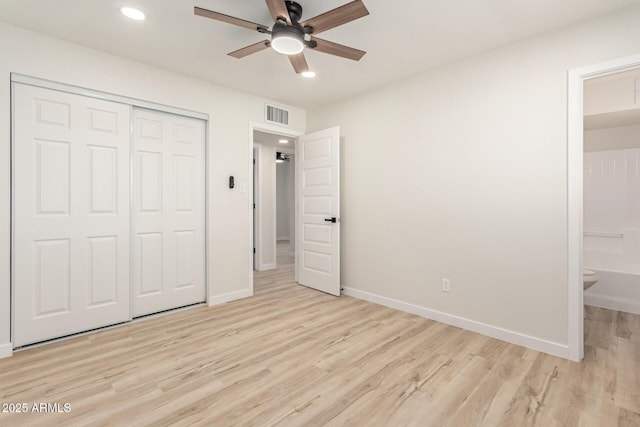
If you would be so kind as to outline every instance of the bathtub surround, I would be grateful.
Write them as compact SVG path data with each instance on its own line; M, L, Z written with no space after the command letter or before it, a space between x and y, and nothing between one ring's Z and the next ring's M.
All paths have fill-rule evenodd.
M609 309L634 314L640 314L640 275L621 272L601 270L594 270L598 277L598 282L592 288L585 291L584 296L584 301L586 305Z
M586 292L584 298L587 304L605 308L634 313L640 313L640 148L589 152L584 155L584 266L595 271L599 278L598 283ZM636 136L640 140L640 127Z
M584 160L584 267L597 270L607 270L635 274L640 274L640 149L627 149L585 153Z

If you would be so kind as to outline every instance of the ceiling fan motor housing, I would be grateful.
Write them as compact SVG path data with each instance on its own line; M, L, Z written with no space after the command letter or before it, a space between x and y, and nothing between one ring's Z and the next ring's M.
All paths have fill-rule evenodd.
M277 37L282 37L280 36L299 38L304 39L304 33L301 27L289 26L285 23L278 21L274 25L271 31L272 32L272 36Z
M271 46L278 52L288 55L297 54L303 51L305 45L304 32L300 26L288 26L285 22L278 21L272 28Z
M293 1L286 1L286 6L291 20L294 25L298 24L299 21L302 16L302 12L303 10L302 6L298 3Z

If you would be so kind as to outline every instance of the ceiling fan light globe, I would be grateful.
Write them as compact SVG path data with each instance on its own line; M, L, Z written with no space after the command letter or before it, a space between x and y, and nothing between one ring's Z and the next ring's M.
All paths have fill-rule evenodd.
M271 46L276 52L287 55L293 55L298 54L302 52L304 48L304 44L300 39L293 37L289 35L280 35L272 38L271 42Z

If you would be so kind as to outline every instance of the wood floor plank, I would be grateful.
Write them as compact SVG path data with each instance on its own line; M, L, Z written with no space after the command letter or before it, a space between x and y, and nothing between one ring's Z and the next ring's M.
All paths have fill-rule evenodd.
M171 425L297 426L301 425L362 426L640 426L640 316L586 306L584 362L578 364L464 330L345 296L337 298L296 284L293 277L294 264L285 244L278 244L278 269L255 273L255 296L214 307L197 307L18 352L11 358L0 360L0 403L71 403L70 413L0 413L0 426Z

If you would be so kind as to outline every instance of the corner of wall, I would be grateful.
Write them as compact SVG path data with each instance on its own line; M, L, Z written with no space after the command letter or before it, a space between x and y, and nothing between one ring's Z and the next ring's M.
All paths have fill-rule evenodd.
M13 346L11 342L3 344L0 344L0 359L3 358L11 357L13 354Z

